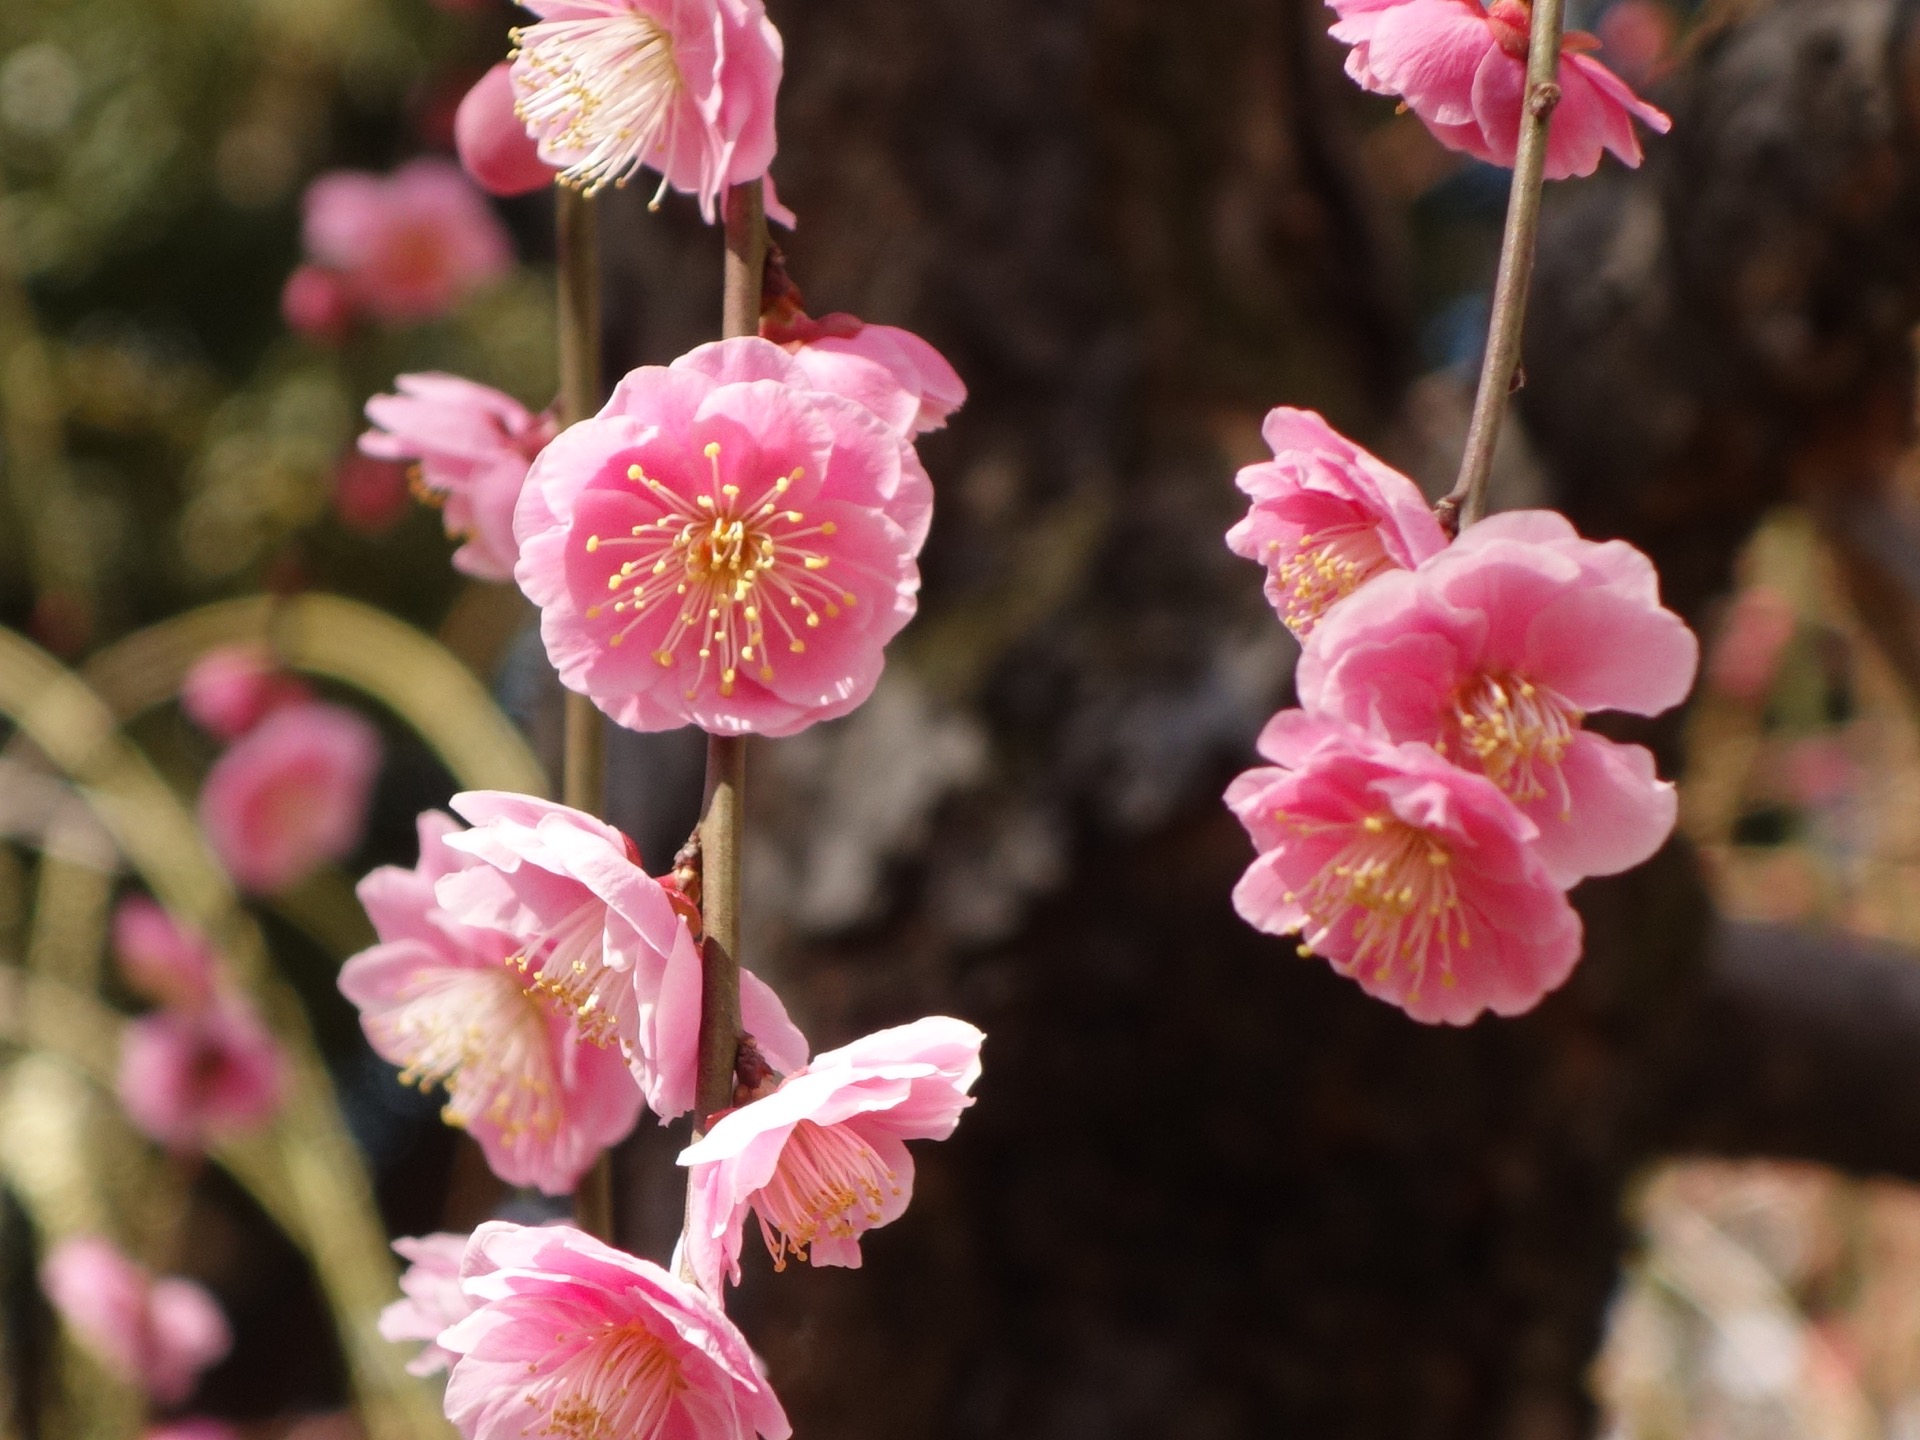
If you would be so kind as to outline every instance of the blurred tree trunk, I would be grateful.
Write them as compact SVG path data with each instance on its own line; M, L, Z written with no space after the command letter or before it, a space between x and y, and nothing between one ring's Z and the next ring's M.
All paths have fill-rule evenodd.
M781 983L819 1047L931 1011L965 1015L990 1033L979 1103L950 1145L919 1147L915 1209L868 1242L865 1273L750 1271L739 1307L807 1438L1265 1436L1573 1440L1593 1424L1584 1381L1623 1248L1622 1191L1648 1159L1684 1147L1799 1155L1920 1177L1920 976L1902 957L1717 926L1690 856L1677 844L1636 874L1583 887L1589 956L1568 989L1524 1021L1429 1030L1235 920L1226 898L1249 850L1216 796L1287 689L1291 654L1249 568L1220 542L1239 505L1230 483L1271 403L1309 404L1364 438L1389 425L1410 372L1401 234L1366 180L1352 93L1312 0L773 1L790 49L779 186L803 219L787 255L813 306L914 326L951 355L974 392L954 427L923 447L940 496L923 605L873 702L851 719L753 753L747 961ZM1644 172L1566 187L1543 255L1541 303L1526 357L1539 439L1562 499L1591 534L1627 533L1653 551L1696 620L1763 505L1836 472L1865 494L1905 438L1914 301L1911 142L1895 60L1904 22L1887 0L1786 0L1705 46L1676 86L1677 135ZM708 233L638 213L611 216L616 362L661 361L715 332L719 251ZM616 815L661 856L685 833L697 767L680 738L627 741ZM643 1135L627 1229L663 1252L676 1222L668 1136Z

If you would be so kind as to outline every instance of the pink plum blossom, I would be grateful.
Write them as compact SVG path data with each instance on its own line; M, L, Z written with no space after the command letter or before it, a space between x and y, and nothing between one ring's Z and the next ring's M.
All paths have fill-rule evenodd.
M515 579L542 611L542 638L563 681L628 728L653 731L693 723L713 733L790 734L852 710L868 696L882 671L884 646L914 614L919 584L917 557L931 520L931 486L907 439L854 399L814 389L800 362L766 340L748 336L701 347L667 366L630 372L597 417L570 428L535 460L514 521L522 552Z
M113 946L120 970L129 987L145 999L176 1008L197 1009L213 1000L218 976L217 956L204 936L175 920L165 909L151 899L138 895L125 898L116 909L113 921Z
M670 187L698 198L704 217L715 219L717 198L726 187L763 177L775 154L774 107L783 67L782 41L759 0L527 0L540 22L512 32L518 49L511 70L518 112L538 144L540 157L590 193L610 182L620 184L643 166L661 174L660 194Z
M476 1309L441 1335L439 1343L457 1357L445 1393L446 1414L466 1440L521 1440L529 1435L630 1437L640 1440L786 1440L792 1429L754 1354L717 1302L650 1261L634 1258L568 1226L524 1227L495 1223L476 1230L467 1258L465 1288Z
M509 62L504 61L491 68L465 95L454 114L454 138L461 164L471 178L492 195L507 197L528 194L552 185L556 171L540 159L537 146L515 112L515 98Z
M454 557L455 567L480 579L511 580L518 553L513 531L514 511L531 462L554 437L558 427L550 411L536 415L501 391L445 373L399 375L395 393L368 400L365 412L374 425L358 442L363 453L385 459L417 462L419 487L426 497L443 505L447 534L466 541Z
M341 275L318 265L302 264L290 274L281 294L281 316L290 329L312 341L325 345L339 345L347 339L354 323L356 308L348 283Z
M198 1283L177 1277L157 1278L103 1237L87 1235L68 1238L54 1246L41 1267L41 1284L52 1304L79 1341L123 1382L140 1387L154 1403L171 1407L188 1398L202 1371L228 1354L232 1341L228 1325L213 1297Z
M1681 703L1692 685L1699 647L1682 620L1660 605L1657 576L1649 559L1625 542L1590 543L1554 511L1515 511L1484 520L1416 571L1386 575L1338 608L1309 638L1295 676L1301 703L1309 712L1376 726L1391 741L1424 741L1455 762L1485 774L1516 802L1539 829L1539 853L1560 883L1622 871L1647 859L1672 832L1677 806L1674 788L1656 776L1652 755L1644 747L1617 744L1582 728L1585 715L1605 709L1652 716Z
M200 1151L217 1141L267 1125L278 1111L285 1091L286 1061L278 1041L243 996L227 993L196 1009L163 1009L129 1021L122 1032L117 1087L120 1103L133 1124L152 1139L179 1152Z
M699 948L664 886L646 873L626 836L590 815L525 795L484 791L456 795L451 806L474 828L446 836L444 843L482 862L443 875L434 887L439 905L455 921L512 935L525 984L579 1026L588 1041L619 1048L654 1113L665 1121L693 1107L702 969ZM804 1063L808 1048L773 991L746 970L741 971L742 1022L768 1060L783 1071Z
M536 1186L548 1194L567 1194L600 1153L634 1128L643 1100L620 1054L588 1039L580 1022L526 989L518 964L522 942L497 930L463 924L440 908L435 888L442 879L482 864L448 843L461 829L450 816L428 811L418 819L419 858L415 868L382 867L365 876L356 890L381 942L347 961L339 977L340 990L360 1009L363 1028L375 1052L400 1068L403 1083L447 1088L446 1120L471 1132L494 1172L511 1184Z
M953 1132L980 1072L981 1031L957 1019L934 1017L883 1031L816 1058L769 1093L723 1115L678 1158L690 1168L687 1239L694 1274L709 1294L720 1294L722 1274L739 1283L743 1224L753 1210L777 1270L788 1260L856 1268L861 1264L860 1235L902 1215L911 1197L914 1170L906 1139L945 1139Z
M285 671L263 645L238 644L211 649L192 665L183 680L180 704L189 717L209 733L223 740L233 741L260 722L268 713L287 704L310 698L311 692L301 680Z
M1503 1016L1524 1013L1567 979L1581 952L1581 922L1536 852L1537 827L1489 780L1453 765L1423 743L1391 744L1355 727L1289 710L1274 717L1259 739L1261 753L1276 764L1244 772L1225 795L1260 852L1234 890L1235 909L1255 928L1277 935L1299 934L1302 954L1320 953L1341 973L1424 1023L1468 1024L1486 1009Z
M355 171L332 171L311 183L304 198L304 239L310 261L339 278L354 309L388 324L415 323L443 316L474 292L502 278L513 267L512 243L502 223L456 164L436 157L408 162L387 176Z
M279 709L222 753L209 772L199 797L199 819L209 842L236 883L251 893L273 893L294 884L321 864L345 858L359 844L382 751L377 730L352 710L310 702Z
M917 435L941 428L966 399L966 387L948 361L927 341L900 327L868 323L846 313L833 313L814 319L797 310L782 318L764 317L760 333L795 356L812 387L858 400L904 434Z
M381 1336L392 1342L422 1341L427 1343L407 1366L409 1373L426 1376L448 1368L456 1358L437 1344L439 1334L471 1312L473 1305L461 1287L461 1264L470 1236L442 1232L420 1237L399 1238L393 1242L394 1251L411 1263L399 1282L404 1298L385 1306L378 1321Z
M1531 9L1527 0L1495 0L1484 8L1478 0L1328 0L1338 16L1330 34L1350 47L1346 73L1369 91L1400 96L1443 144L1494 165L1513 165L1525 92ZM1631 167L1643 157L1634 120L1661 134L1671 128L1667 115L1638 98L1619 77L1586 52L1598 46L1592 36L1573 31L1564 36L1556 78L1562 94L1550 120L1544 175L1550 180L1592 174L1606 150Z
M1448 540L1415 483L1334 431L1317 413L1278 406L1267 415L1261 432L1276 458L1241 468L1235 483L1253 502L1248 515L1228 532L1227 543L1233 552L1266 566L1266 596L1294 634L1303 640L1327 612L1368 581L1393 569L1410 569L1445 547Z

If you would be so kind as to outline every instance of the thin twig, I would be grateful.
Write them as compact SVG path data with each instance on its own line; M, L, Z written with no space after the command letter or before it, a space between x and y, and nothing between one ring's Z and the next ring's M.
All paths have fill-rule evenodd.
M1562 35L1561 0L1535 0L1532 11L1525 100L1494 290L1487 343L1459 475L1453 490L1434 507L1449 533L1476 522L1484 514L1496 443L1508 395L1518 387L1519 354L1541 205L1549 123L1562 94L1556 80Z

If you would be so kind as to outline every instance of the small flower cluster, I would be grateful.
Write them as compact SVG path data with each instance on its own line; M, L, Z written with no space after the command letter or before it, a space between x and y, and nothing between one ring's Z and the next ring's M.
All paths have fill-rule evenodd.
M41 1287L69 1330L114 1378L138 1388L153 1404L172 1407L187 1399L203 1371L223 1358L230 1350L233 1336L215 1299L197 1282L177 1277L156 1277L102 1236L78 1235L61 1241L52 1248L41 1267Z
M1617 873L1648 859L1675 824L1676 796L1643 747L1615 743L1585 728L1586 716L1606 709L1651 717L1679 703L1690 689L1699 657L1692 632L1659 601L1657 577L1647 557L1623 542L1590 543L1554 512L1528 510L1489 517L1449 543L1414 484L1306 412L1276 408L1264 428L1275 459L1243 469L1237 480L1253 506L1227 538L1232 549L1265 565L1269 601L1304 645L1295 678L1301 707L1277 714L1258 740L1267 765L1239 776L1226 798L1261 852L1234 892L1238 912L1261 931L1301 936L1301 946L1420 1021L1456 1023L1526 1011L1565 980L1580 955L1581 925L1564 892L1584 877Z

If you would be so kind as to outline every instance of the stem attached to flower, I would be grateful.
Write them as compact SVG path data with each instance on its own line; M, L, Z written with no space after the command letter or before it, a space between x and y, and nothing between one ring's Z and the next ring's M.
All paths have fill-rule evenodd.
M558 259L558 335L561 423L569 426L593 414L599 407L602 391L598 282L599 274L595 211L592 200L578 189L562 185L556 191L556 243ZM605 781L604 720L586 695L565 691L562 763L562 800L570 807L597 816L603 808ZM614 1212L610 1167L604 1152L579 1182L574 1195L575 1219L582 1229L602 1239L612 1240Z
M1562 0L1534 0L1531 17L1525 100L1492 303L1488 337L1461 466L1455 486L1434 508L1443 526L1452 534L1484 515L1496 443L1508 395L1520 384L1519 354L1540 213L1550 118L1561 97L1557 77L1562 35Z

